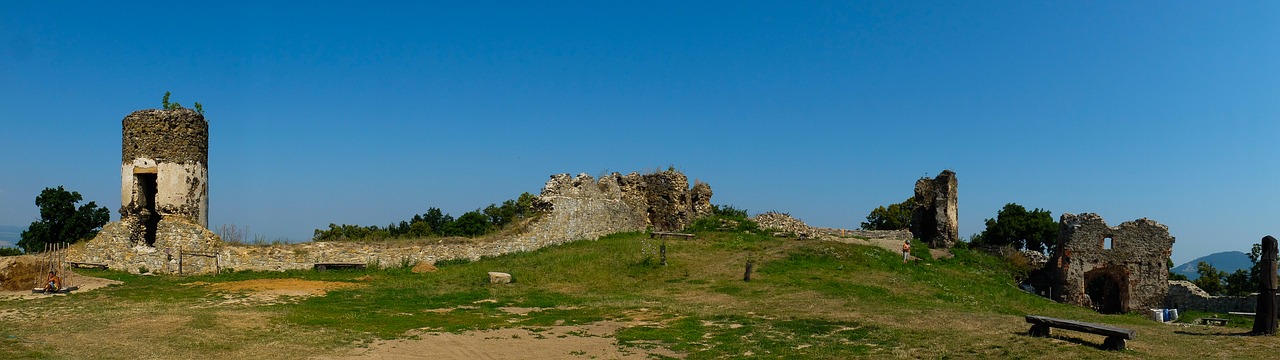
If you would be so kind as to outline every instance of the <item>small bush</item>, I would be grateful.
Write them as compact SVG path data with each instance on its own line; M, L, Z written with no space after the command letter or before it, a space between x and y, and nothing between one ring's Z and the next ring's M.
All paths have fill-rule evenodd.
M4 247L0 249L0 256L13 256L22 255L23 253L21 250L15 247Z

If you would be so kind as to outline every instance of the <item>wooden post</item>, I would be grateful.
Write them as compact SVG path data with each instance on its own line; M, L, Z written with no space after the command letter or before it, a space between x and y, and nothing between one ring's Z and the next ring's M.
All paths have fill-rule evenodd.
M749 282L753 268L753 260L749 259L748 259L745 266L745 270L743 280L745 282Z
M664 241L660 246L660 255L661 265L663 266L667 266L666 251L666 246Z
M181 247L180 247L178 252L179 256L178 272L180 276L181 275L183 274L183 251Z
M1277 333L1277 308L1276 299L1278 286L1277 281L1277 258L1278 248L1277 239L1271 236L1266 236L1261 240L1262 253L1258 263L1262 270L1259 279L1259 291L1255 313L1255 322L1251 333L1259 335L1273 335Z

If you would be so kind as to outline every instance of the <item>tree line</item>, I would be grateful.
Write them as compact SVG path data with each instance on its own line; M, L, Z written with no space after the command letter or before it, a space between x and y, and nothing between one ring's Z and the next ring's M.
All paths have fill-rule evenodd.
M389 224L384 227L375 225L367 226L329 223L328 229L315 229L312 241L365 241L399 239L411 239L448 236L476 237L498 231L520 220L534 216L538 212L537 197L525 191L517 199L504 201L501 205L491 204L484 208L467 212L456 218L432 206L424 214L415 214L412 218Z

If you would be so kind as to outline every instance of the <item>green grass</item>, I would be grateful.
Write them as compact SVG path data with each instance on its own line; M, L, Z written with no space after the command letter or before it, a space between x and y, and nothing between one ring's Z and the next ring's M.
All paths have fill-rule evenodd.
M667 240L668 266L659 266L652 251L663 242L639 233L624 233L501 257L438 263L438 272L415 274L404 268L329 271L243 272L196 276L141 276L111 271L80 271L87 275L119 280L125 284L69 296L22 300L0 300L0 309L39 314L53 308L74 321L57 318L18 319L0 316L0 358L158 358L216 354L229 358L267 355L278 358L302 357L382 340L407 337L415 329L449 332L516 327L532 329L614 320L633 323L615 333L620 344L638 348L664 347L695 359L748 357L801 359L886 358L1012 358L1215 357L1204 342L1233 347L1234 355L1250 357L1268 349L1264 338L1232 337L1245 322L1233 319L1231 328L1177 327L1152 322L1139 315L1103 315L1078 307L1060 304L1017 290L1008 264L998 258L957 248L952 259L932 259L926 250L916 256L922 260L903 265L900 254L875 247L821 241L785 239L736 230L699 232L694 240ZM250 305L218 305L228 297L200 284L259 279L297 279L361 284L292 302ZM1026 313L1132 327L1141 333L1126 352L1107 352L1096 348L1102 339L1060 330L1050 339L1026 337ZM38 338L49 333L92 340L104 335L122 338L94 349L74 347L48 348ZM487 271L511 272L516 283L505 285L487 284ZM136 344L153 346L154 356L138 355L126 350ZM752 282L741 281L748 259L754 263ZM506 307L537 308L526 315L503 311Z

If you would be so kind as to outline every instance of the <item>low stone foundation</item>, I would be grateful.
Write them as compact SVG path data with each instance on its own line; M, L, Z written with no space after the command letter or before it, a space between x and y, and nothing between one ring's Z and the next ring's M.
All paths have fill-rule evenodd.
M1165 307L1178 309L1184 311L1190 310L1219 313L1238 312L1255 312L1257 305L1257 293L1246 296L1211 296L1190 281L1170 280L1168 293L1165 300Z

